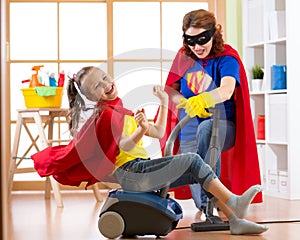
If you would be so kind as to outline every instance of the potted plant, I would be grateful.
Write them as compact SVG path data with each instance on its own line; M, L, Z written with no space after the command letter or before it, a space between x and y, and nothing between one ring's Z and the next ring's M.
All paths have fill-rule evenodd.
M257 65L253 66L251 70L252 72L253 79L263 79L264 74L263 67L262 69L259 65L255 64Z
M264 73L264 69L257 64L254 66L253 66L251 70L252 74L252 91L261 91L262 89Z

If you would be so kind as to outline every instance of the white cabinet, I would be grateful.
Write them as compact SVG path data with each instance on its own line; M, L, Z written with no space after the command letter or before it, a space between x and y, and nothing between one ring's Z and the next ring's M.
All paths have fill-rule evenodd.
M262 130L258 121L263 114L265 117L264 123L265 138L257 140L257 144L263 185L265 194L288 199L300 199L300 188L296 186L300 181L300 66L298 58L300 53L299 47L300 33L297 29L297 24L300 19L299 8L300 10L300 1L288 0L243 0L243 59L248 76L250 91L252 113L256 134ZM264 73L263 88L259 91L251 91L251 68L257 64L264 68ZM277 88L277 81L281 81ZM280 68L284 70L276 72Z

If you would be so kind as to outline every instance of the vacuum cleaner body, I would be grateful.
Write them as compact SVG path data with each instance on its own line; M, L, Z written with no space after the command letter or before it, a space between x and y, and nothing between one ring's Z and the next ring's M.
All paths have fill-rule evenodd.
M147 192L141 193L122 191L124 190L112 190L103 205L99 217L98 226L100 231L105 237L112 238L116 238L121 235L125 236L148 235L165 236L174 229L175 229L179 221L183 216L181 207L173 198L163 198L154 192Z

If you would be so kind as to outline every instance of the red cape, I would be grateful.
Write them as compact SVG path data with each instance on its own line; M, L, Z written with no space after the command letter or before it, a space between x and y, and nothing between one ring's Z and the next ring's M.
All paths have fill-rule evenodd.
M240 65L240 87L235 89L234 95L236 102L236 134L235 145L227 151L222 153L221 175L220 178L224 185L234 193L237 194L241 194L251 186L257 184L261 184L260 171L256 144L256 140L250 106L250 99L247 78L244 66L236 50L226 44L223 52L213 57L226 56L232 56L237 59ZM181 48L175 57L166 82L165 91L173 91L170 88L173 83L179 80L183 76L187 69L193 66L196 61L186 55L185 56ZM172 130L178 122L178 110L173 102L169 101L169 107L166 133L160 142L163 151L167 139ZM262 202L262 194L260 193L254 198L253 202L256 203ZM174 147L174 154L178 153L179 149L179 141L176 141Z
M34 166L40 176L43 177L52 175L60 183L66 185L79 186L83 182L87 182L87 186L91 185L99 181L105 181L115 182L116 180L110 176L115 166L116 157L119 152L118 143L123 130L124 120L124 114L132 115L132 112L123 108L122 102L118 97L116 100L102 103L97 106L101 113L94 113L86 122L82 127L74 139L70 141L68 145L62 145L49 147L31 156L34 162Z

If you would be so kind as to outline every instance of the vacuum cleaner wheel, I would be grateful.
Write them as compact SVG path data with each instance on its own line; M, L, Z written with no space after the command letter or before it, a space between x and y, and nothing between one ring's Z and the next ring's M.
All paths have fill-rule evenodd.
M121 215L116 212L112 211L110 211L103 213L100 217L98 222L98 226L99 230L103 236L112 239L119 237L123 232L125 228L125 224L123 219Z

